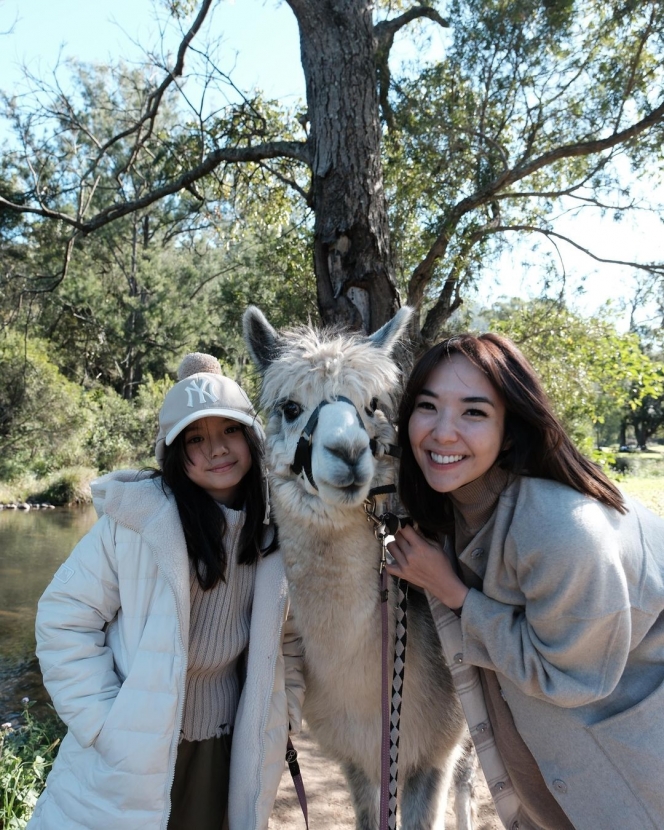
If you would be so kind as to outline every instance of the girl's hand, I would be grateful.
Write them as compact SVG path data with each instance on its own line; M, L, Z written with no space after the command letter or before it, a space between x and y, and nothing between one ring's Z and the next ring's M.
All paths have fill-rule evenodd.
M386 545L395 562L386 566L387 571L394 576L404 579L416 586L426 589L451 609L459 610L464 602L469 590L455 573L452 565L440 546L427 540L419 531L410 526L405 526L397 532L394 541Z

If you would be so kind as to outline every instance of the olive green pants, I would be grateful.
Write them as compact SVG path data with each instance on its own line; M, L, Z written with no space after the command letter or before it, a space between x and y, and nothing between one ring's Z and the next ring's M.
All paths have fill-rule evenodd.
M194 742L183 741L179 744L171 795L172 806L167 830L228 830L228 818L227 814L231 745L231 735Z

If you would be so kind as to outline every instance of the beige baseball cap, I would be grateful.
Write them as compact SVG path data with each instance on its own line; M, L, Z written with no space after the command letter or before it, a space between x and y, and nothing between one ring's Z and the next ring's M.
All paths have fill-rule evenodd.
M261 442L265 440L264 430L249 398L236 382L222 374L218 361L211 356L199 353L191 353L184 358L178 371L179 381L167 393L159 414L159 430L156 441L155 456L160 466L163 462L165 447L170 445L181 431L194 421L207 417L222 417L231 419L251 427ZM203 367L208 371L195 371Z

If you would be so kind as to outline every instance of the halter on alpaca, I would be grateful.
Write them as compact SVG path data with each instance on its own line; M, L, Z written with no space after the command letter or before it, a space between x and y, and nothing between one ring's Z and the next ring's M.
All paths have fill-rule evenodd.
M324 398L313 411L302 432L296 448L294 459L290 469L298 476L303 470L311 485L317 490L318 488L314 480L311 465L311 451L313 435L318 423L320 410L331 402ZM352 401L343 395L338 395L332 400L346 402L355 410L359 425L366 431L366 427L360 414ZM384 453L398 459L401 454L401 449L393 444L383 448ZM371 438L369 444L374 457L379 449L376 440ZM372 409L375 413L377 401L372 399ZM389 492L395 492L392 488Z

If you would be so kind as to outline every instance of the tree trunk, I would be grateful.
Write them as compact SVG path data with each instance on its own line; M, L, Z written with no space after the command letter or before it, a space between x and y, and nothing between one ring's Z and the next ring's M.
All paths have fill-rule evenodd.
M627 419L622 419L620 424L619 441L619 447L623 448L622 447L627 445L626 431L627 429Z
M380 156L381 135L374 55L375 43L370 0L287 0L299 24L302 63L306 82L312 170L312 201L315 214L314 260L319 306L323 323L344 325L370 333L389 320L400 305L394 278Z
M647 451L647 445L648 433L644 424L636 418L632 422L635 434L637 445L639 450L643 451Z

